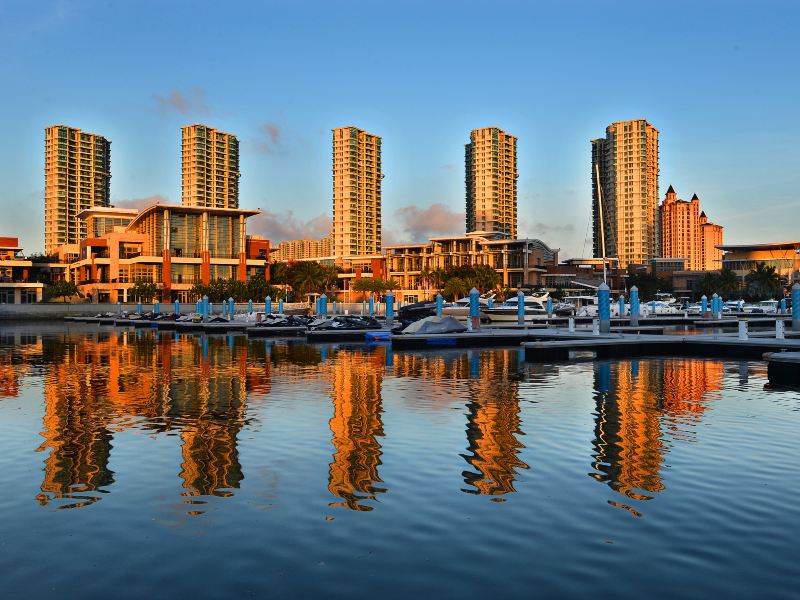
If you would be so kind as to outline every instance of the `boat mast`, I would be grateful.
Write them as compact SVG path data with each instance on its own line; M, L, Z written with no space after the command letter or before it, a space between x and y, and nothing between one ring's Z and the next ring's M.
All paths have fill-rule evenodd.
M603 282L607 284L606 261L606 252L604 226L604 218L602 196L602 192L599 171L599 167L597 163L595 163L595 168L596 182L598 194L599 219L600 223L601 246L603 270Z

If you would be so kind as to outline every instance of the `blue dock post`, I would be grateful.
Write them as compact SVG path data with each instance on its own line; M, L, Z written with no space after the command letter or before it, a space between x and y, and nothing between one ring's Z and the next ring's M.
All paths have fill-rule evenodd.
M632 286L630 292L630 326L638 326L638 321L640 310L638 291L638 286Z
M548 296L546 304L546 309L548 317L548 318L552 318L553 310L553 302L552 298Z
M783 315L787 314L787 306L786 299L785 297L780 300L779 307L779 314Z
M176 315L180 315L181 313L180 302L177 300L175 300L174 305L174 310Z
M712 294L711 310L713 315L713 318L718 319L719 305L718 306L719 301L719 297L717 293Z
M228 316L229 320L232 320L234 316L234 299L231 297L229 297L228 304Z
M443 313L443 307L444 301L442 295L438 292L435 299L436 305L436 316L441 317Z
M708 304L708 300L706 295L705 294L701 296L700 305L701 314L701 318L706 318L707 314Z
M474 287L470 290L469 299L470 317L471 329L477 332L480 328L480 291Z
M650 303L650 307L651 309L649 317L650 316L655 316L656 312L656 302L654 298Z
M201 302L201 310L200 312L203 318L203 321L207 321L211 307L209 300L207 295L203 295Z
M493 308L494 306L494 298L491 298L487 299L487 308Z
M625 299L624 295L620 295L618 302L619 306L619 317L624 317L625 315Z
M198 300L195 307L198 314L202 314L202 304L201 300Z
M140 300L137 304L137 314L140 315L142 314L142 303Z
M283 314L284 312L284 302L282 298L280 298L278 302L278 306L279 314Z
M518 325L523 327L524 323L525 310L524 299L524 294L520 289L517 293L517 309Z
M598 288L598 310L600 333L610 333L610 290L608 285L604 281Z
M791 287L792 309L792 331L800 331L800 283L796 283Z
M369 316L373 317L375 313L375 306L374 297L370 295L368 303L368 308Z
M390 290L385 297L385 313L387 325L390 329L393 323L394 313L394 295Z
M206 312L206 317L212 317L214 313L214 303L209 301L207 305Z
M248 299L248 314L252 314L253 310L253 302L251 298L249 301Z
M367 314L367 310L366 301L362 301L362 307L361 314L362 316Z
M324 315L322 316L327 316L328 312L327 300L327 296L323 293L319 298L319 314Z
M265 300L265 314L267 315L271 315L272 313L272 300L270 296L267 296Z
M157 299L154 304L153 312L155 316L160 314L160 303Z

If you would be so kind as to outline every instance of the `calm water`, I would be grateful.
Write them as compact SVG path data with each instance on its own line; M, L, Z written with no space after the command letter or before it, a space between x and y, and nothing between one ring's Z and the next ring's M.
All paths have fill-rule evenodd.
M56 325L48 331L0 329L0 569L4 598L81 597L396 597L412 595L461 598L554 596L795 597L800 569L800 393L767 387L765 363L684 359L660 359L527 365L518 349L392 353L385 346L305 345L296 342L250 341L240 336L203 337Z

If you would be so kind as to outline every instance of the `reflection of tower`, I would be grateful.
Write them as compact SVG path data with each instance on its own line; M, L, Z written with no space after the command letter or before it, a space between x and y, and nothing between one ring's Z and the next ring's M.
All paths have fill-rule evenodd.
M43 482L37 499L43 506L58 498L68 498L78 501L63 507L78 507L97 501L100 497L86 492L97 492L114 483L113 474L108 468L112 435L107 426L107 410L105 406L107 373L105 361L96 350L99 345L90 339L83 343L65 344L62 355L57 357L47 367L44 390L45 410L42 435L45 439L39 450L49 449L50 453L45 461Z
M247 356L247 343L243 337L240 343L227 344L225 340L203 337L208 346L201 340L202 353L175 357L183 365L175 371L194 370L193 376L176 377L172 387L173 415L181 421L182 456L181 475L186 496L207 495L229 496L231 489L238 488L244 476L238 459L237 436L243 425L246 406ZM200 361L200 370L196 370L196 361Z
M329 492L344 501L330 504L355 510L372 511L371 506L361 503L366 500L374 500L377 494L386 490L373 485L381 482L378 473L378 467L381 463L381 447L378 438L383 436L381 389L385 348L380 347L372 355L359 352L338 351L332 362L332 394L334 406L334 414L330 421L333 445L335 449L329 469Z
M471 400L467 406L469 410L467 432L469 455L462 455L475 470L462 472L465 483L475 489L463 489L467 492L484 495L500 495L515 491L513 485L517 469L529 467L517 456L523 446L516 438L521 434L519 413L518 384L511 369L517 366L518 357L513 351L480 353L470 352L465 358L469 363Z
M661 440L666 435L685 441L692 439L691 426L705 408L703 398L707 391L720 389L723 368L720 362L684 359L653 361L634 360L614 363L604 362L594 363L596 415L594 447L595 451L592 477L607 484L613 489L631 498L639 500L651 499L653 494L664 489L661 470L667 448Z

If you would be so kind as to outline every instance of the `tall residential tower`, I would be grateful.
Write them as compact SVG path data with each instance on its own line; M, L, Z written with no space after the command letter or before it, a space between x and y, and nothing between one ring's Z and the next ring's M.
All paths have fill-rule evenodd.
M466 232L480 231L504 233L511 238L517 238L517 138L496 127L488 127L473 130L470 135L470 142L465 145L466 221Z
M381 181L383 176L381 169L381 138L352 126L332 129L333 215L333 251L335 256L366 255L379 253L381 248Z
M108 207L110 202L110 141L101 136L63 125L55 125L45 129L45 253L51 254L60 246L78 243L87 236L86 223L77 216L87 209L94 207Z
M644 119L638 119L613 123L606 128L606 138L592 140L592 168L591 172L593 195L593 249L595 258L603 256L601 232L605 239L605 257L618 258L620 266L624 267L631 263L643 264L660 255L660 238L658 212L658 179L659 173L658 150L658 131ZM602 197L602 212L598 190L598 171ZM603 227L601 231L600 215L603 212Z
M235 136L201 124L193 124L182 128L182 205L189 206L234 209L239 207L239 141Z

